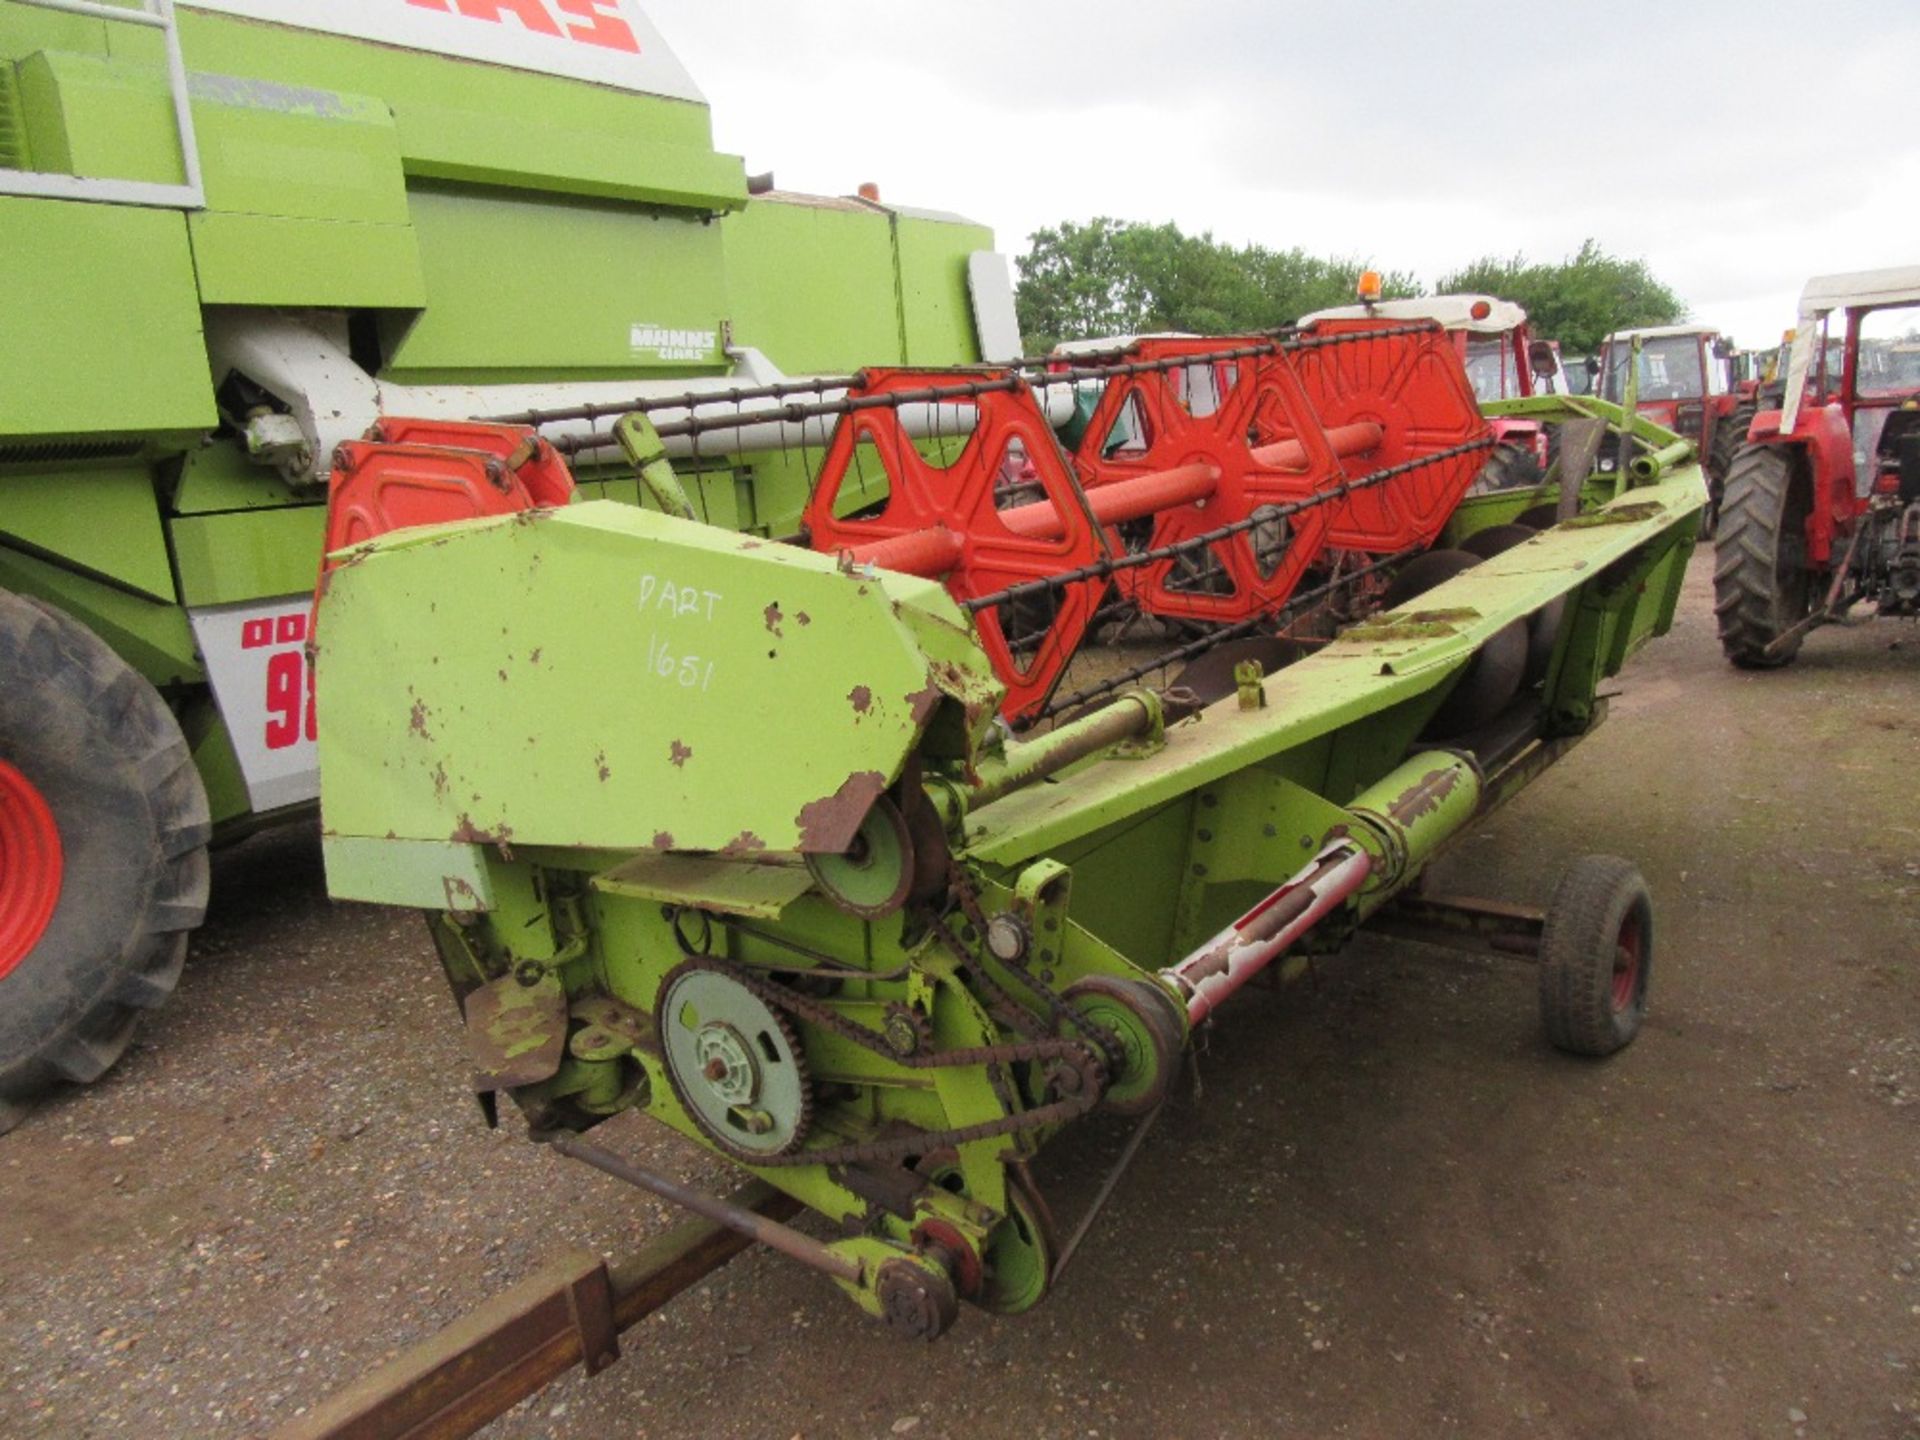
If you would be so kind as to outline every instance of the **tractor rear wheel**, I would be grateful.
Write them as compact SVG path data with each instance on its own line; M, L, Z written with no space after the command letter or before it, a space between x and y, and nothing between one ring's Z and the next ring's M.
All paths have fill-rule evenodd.
M1557 886L1547 916L1540 950L1539 999L1547 1039L1558 1049L1596 1058L1614 1053L1633 1041L1644 1019L1653 954L1652 902L1644 879L1630 862L1607 855L1586 855L1574 862Z
M1475 495L1538 487L1544 473L1533 453L1527 448L1513 442L1502 442L1494 447L1469 489L1469 495Z
M33 1098L60 1081L87 1083L99 1077L124 1051L141 1012L161 1005L175 987L190 932L204 916L208 892L209 803L179 725L158 692L88 628L55 609L0 591L0 927L0 1133L19 1121Z
M1710 540L1716 532L1719 516L1723 507L1725 487L1734 457L1745 443L1747 432L1757 409L1755 402L1747 401L1739 404L1716 422L1713 441L1705 462L1710 501L1701 514L1699 537Z
M1808 614L1814 585L1807 564L1804 528L1808 502L1804 486L1794 485L1792 455L1780 446L1749 446L1739 449L1730 464L1715 544L1715 609L1722 648L1728 659L1740 668L1771 668L1788 664L1800 648L1798 638L1774 654L1766 648Z

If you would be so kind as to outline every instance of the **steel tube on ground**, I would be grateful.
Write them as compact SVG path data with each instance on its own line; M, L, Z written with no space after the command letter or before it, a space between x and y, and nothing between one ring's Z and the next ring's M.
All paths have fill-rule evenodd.
M1352 840L1335 840L1290 880L1194 952L1161 973L1185 994L1190 1023L1198 1024L1365 884L1374 863L1370 853Z
M862 1277L862 1266L855 1259L834 1253L827 1246L788 1226L634 1164L569 1132L550 1137L547 1142L558 1152L749 1237L835 1279L857 1284Z
M1323 433L1336 456L1345 457L1378 448L1384 437L1384 428L1378 422L1360 421L1327 429ZM1261 468L1298 470L1307 468L1308 450L1300 439L1286 439L1253 449L1249 455Z
M1158 700L1144 693L1126 695L1099 710L1036 739L1010 747L1003 761L980 764L978 781L965 795L969 808L977 808L1054 773L1098 751L1149 731L1158 723L1160 714Z

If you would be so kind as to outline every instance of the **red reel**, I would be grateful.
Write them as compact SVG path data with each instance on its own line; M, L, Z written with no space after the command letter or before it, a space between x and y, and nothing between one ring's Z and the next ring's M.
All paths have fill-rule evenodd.
M1108 384L1088 424L1077 459L1095 509L1104 511L1109 487L1145 488L1151 477L1195 476L1198 482L1175 502L1110 526L1115 549L1134 553L1179 544L1311 494L1321 479L1339 473L1332 442L1311 423L1311 413L1297 394L1291 403L1306 422L1291 432L1301 443L1265 453L1252 444L1257 416L1278 384L1264 373L1258 356L1207 360L1115 376ZM1117 577L1125 593L1153 615L1232 623L1272 612L1283 606L1324 546L1328 508L1318 507L1254 524L1202 547L1125 571ZM1205 355L1263 343L1257 340L1181 338L1140 340L1127 354L1129 362Z
M969 600L1101 562L1107 550L1078 484L1031 392L1026 387L968 395L967 384L1010 378L1012 371L867 370L849 393L853 398L952 388L955 398L937 402L931 444L910 438L895 407L856 408L836 424L805 519L813 549L941 580L955 600ZM1093 576L981 611L974 617L981 643L1008 691L1002 712L1010 718L1030 716L1044 705L1080 644L1108 588L1108 579Z
M1340 457L1333 479L1354 479L1479 439L1488 434L1458 354L1442 329L1379 336L1379 320L1322 320L1300 337L1307 341L1352 338L1280 352L1259 362L1267 379L1256 415L1256 433L1262 445L1303 438L1302 414L1322 433L1340 434L1356 426L1378 427L1378 444ZM1484 452L1475 451L1423 465L1329 506L1328 546L1383 554L1432 545L1486 461ZM1323 488L1328 477L1316 476L1313 482Z

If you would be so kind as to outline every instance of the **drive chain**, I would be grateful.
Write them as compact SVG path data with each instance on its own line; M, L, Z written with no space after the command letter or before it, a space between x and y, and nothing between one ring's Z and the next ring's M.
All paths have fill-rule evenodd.
M915 1070L1065 1061L1081 1075L1078 1094L972 1125L805 1150L746 1162L757 1168L897 1161L939 1149L1061 1124L1090 1112L1098 1103L1105 1086L1106 1068L1097 1052L1079 1041L1044 1038L903 1056L891 1047L884 1036L839 1014L829 1006L757 977L748 967L708 955L699 962L721 972L762 1001L902 1067Z

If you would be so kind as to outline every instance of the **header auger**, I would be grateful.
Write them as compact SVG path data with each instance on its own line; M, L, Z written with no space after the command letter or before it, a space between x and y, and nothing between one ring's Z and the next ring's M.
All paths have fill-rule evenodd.
M1653 933L1645 886L1623 861L1576 864L1549 926L1519 910L1415 896L1422 870L1476 815L1506 799L1599 722L1598 683L1670 621L1705 487L1672 437L1603 406L1538 412L1544 423L1608 416L1648 452L1632 475L1565 485L1566 524L1509 527L1530 491L1462 501L1487 440L1452 353L1418 327L1385 334L1152 342L1083 368L865 372L831 391L784 386L613 427L665 513L593 502L543 508L525 484L515 511L379 536L336 558L320 597L317 633L327 869L334 894L425 909L464 1019L482 1098L506 1092L559 1151L717 1217L822 1271L901 1333L931 1338L951 1325L959 1301L1017 1313L1049 1291L1065 1255L1028 1163L1063 1126L1097 1113L1151 1119L1193 1034L1252 979L1336 950L1364 923L1477 931L1540 958L1542 1011L1555 1044L1605 1055L1631 1040L1644 1009ZM775 424L825 441L804 536L785 543L688 520L658 437L688 425L717 454L727 432ZM640 1109L783 1189L838 1228L825 1242L686 1190L582 1134L623 1109ZM1123 611L1178 621L1181 643L1062 696L1061 678ZM521 415L484 448L511 489L514 461L544 467L543 415ZM1097 385L1096 422L1072 456L1054 438L1054 393ZM1501 528L1491 559L1421 547ZM1298 642L1250 656L1231 642L1284 636Z

